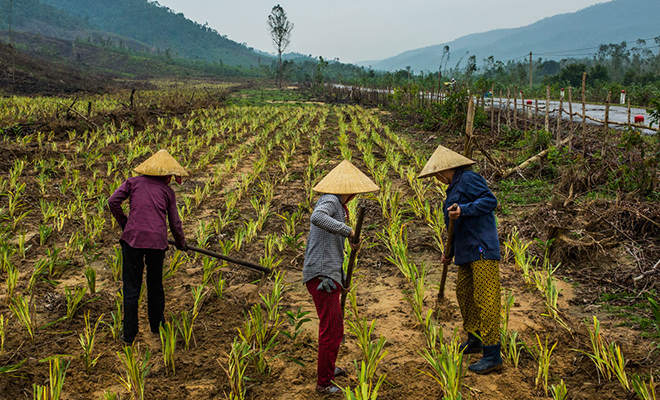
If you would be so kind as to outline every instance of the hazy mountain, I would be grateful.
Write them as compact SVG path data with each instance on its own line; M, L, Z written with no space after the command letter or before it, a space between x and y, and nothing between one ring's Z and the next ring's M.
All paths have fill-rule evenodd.
M414 70L437 71L446 45L450 47L450 59L445 68L453 68L463 56L462 68L469 56L475 55L479 66L483 63L483 59L493 55L496 61L521 60L532 51L534 59L540 58L557 60L572 57L583 57L595 53L599 44L620 43L628 40L628 47L632 47L639 38L648 39L660 36L660 0L616 0L606 3L601 3L576 12L549 17L527 26L513 29L500 29L487 32L467 35L450 42L408 51L384 60L359 62L358 65L369 66L378 70L400 70L409 66ZM656 46L653 39L649 39L644 47Z
M271 57L256 53L245 45L231 40L210 27L193 22L180 14L149 0L13 0L14 29L64 39L78 39L96 38L103 35L113 38L113 42L158 52L166 53L171 56L202 60L230 65L256 66L261 62L270 63ZM8 2L0 3L0 14L9 15ZM1 18L0 29L7 29L7 18Z

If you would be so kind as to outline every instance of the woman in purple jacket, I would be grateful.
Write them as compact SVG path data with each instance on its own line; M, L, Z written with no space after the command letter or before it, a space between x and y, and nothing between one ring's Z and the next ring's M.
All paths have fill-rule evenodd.
M468 340L460 346L464 354L483 352L483 359L467 367L470 371L482 374L501 369L502 365L500 335L500 282L499 271L500 249L495 217L493 212L497 205L497 200L481 175L466 168L475 162L442 146L439 146L418 177L433 176L448 186L446 193L446 199L443 207L446 224L455 219L451 250L447 258L442 254L441 263L448 265L453 261L458 267L458 276L456 286L456 293L460 310L464 320L463 326L468 336Z
M162 272L165 253L168 246L167 229L167 221L178 249L186 251L187 246L176 204L175 194L169 183L173 175L180 184L180 176L188 176L185 170L164 148L134 169L140 176L128 178L113 194L108 201L110 210L123 231L120 241L123 259L123 272L124 328L121 339L128 344L132 344L139 330L138 323L138 301L143 278L143 271L146 263L147 272L148 313L151 331L158 334L160 325L164 323L164 294L162 282ZM127 198L130 203L130 213L128 217L123 212L121 205Z

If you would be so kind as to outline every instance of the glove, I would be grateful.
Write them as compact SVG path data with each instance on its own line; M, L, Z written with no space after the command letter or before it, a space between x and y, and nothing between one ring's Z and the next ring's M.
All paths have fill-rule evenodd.
M317 290L324 290L328 292L328 293L332 293L337 287L333 280L331 278L327 277L321 277L322 279L320 284L318 285Z
M187 251L188 248L186 243L184 242L182 245L177 243L175 246L178 250L183 251Z

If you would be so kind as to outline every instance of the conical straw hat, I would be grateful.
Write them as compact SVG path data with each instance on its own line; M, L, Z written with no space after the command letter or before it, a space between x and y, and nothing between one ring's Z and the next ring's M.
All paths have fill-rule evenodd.
M143 175L156 176L166 176L170 175L181 176L189 176L185 170L165 149L161 149L133 170L136 172Z
M354 194L378 191L380 188L348 160L344 160L324 177L313 189L314 191L329 194Z
M453 151L441 145L439 145L422 170L418 177L421 178L433 175L438 172L463 166L474 165L476 162Z

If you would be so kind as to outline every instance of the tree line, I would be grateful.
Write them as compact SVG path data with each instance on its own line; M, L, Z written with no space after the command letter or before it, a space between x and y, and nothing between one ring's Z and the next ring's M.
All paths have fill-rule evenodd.
M587 73L587 86L588 98L592 101L605 101L608 92L617 93L626 89L633 97L633 102L640 105L649 105L652 99L660 98L660 56L657 49L660 49L660 36L650 41L639 40L631 46L625 42L599 45L595 53L587 57L566 58L559 60L553 60L538 58L531 62L532 81L533 85L530 90L529 83L530 63L528 59L500 61L491 56L483 60L479 67L475 56L460 59L454 67L447 66L451 49L446 47L442 58L438 60L439 72L413 71L410 67L390 72L376 71L366 68L336 64L335 74L327 73L323 78L328 81L366 87L373 87L389 89L405 86L414 86L414 90L435 91L445 88L446 84L453 78L463 87L468 88L474 93L483 94L495 86L495 92L511 90L515 87L526 92L526 97L545 97L545 89L548 84L554 92L558 92L560 88L581 86L583 72ZM284 72L285 76L301 78L300 73L309 74L309 68L304 72L299 68L290 66L291 73Z

